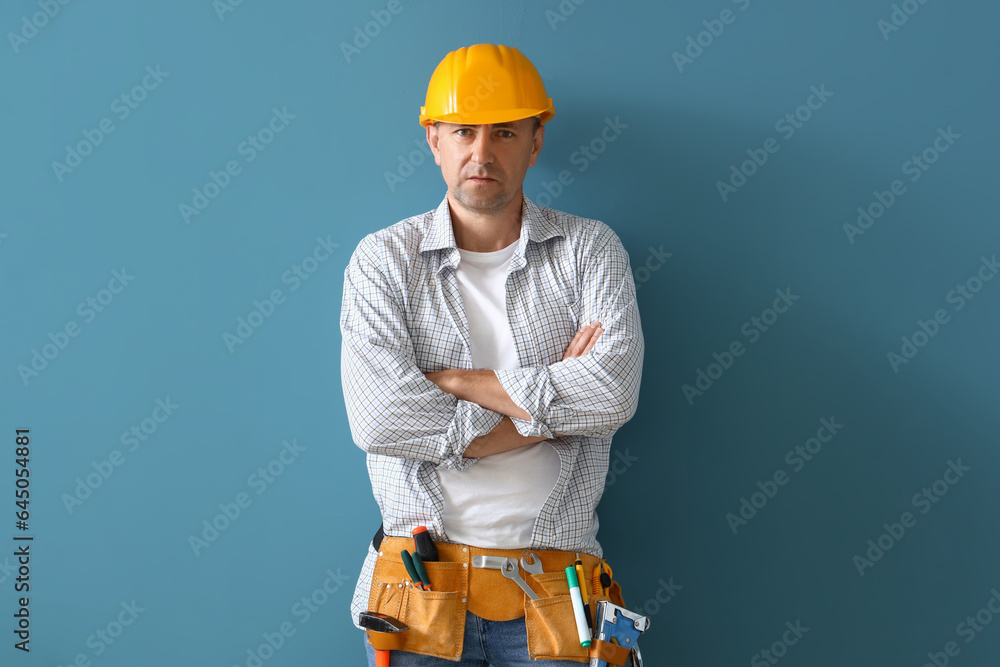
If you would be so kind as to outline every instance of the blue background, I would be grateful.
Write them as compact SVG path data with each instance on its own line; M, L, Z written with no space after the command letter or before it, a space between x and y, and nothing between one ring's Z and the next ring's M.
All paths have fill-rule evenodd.
M0 88L3 99L0 374L0 540L14 536L14 429L31 428L31 653L13 649L13 546L0 548L0 664L68 665L81 655L95 665L239 665L285 622L296 630L265 665L364 664L361 636L348 617L351 592L378 518L361 452L351 441L340 384L338 323L345 263L363 235L437 206L446 191L437 166L420 156L417 117L430 74L447 51L480 41L516 45L536 64L556 105L540 159L523 188L538 203L605 221L618 233L631 257L647 346L639 412L615 437L599 536L629 604L653 622L642 642L647 665L763 665L770 650L786 665L922 665L953 640L955 666L986 667L1000 660L1000 620L961 632L1000 586L996 349L1000 281L988 281L960 310L947 296L1000 250L996 221L998 4L912 0L898 30L879 29L895 10L890 2L454 2L402 2L396 15L377 2L246 2L222 12L208 0L175 3L71 2L47 19L36 2L17 0L0 8ZM277 288L285 298L244 342L227 346L224 336ZM242 492L252 503L198 552L188 541ZM725 199L717 186L770 137L780 147ZM907 189L860 235L844 231L897 178ZM798 471L785 454L815 436L824 417L843 427ZM239 144L269 124L276 108L295 116L251 162ZM187 222L180 210L232 159L240 170ZM960 136L913 182L903 164L932 145L940 129ZM949 319L904 364L889 359L940 308ZM120 436L156 414L157 398L179 406L132 452ZM71 172L55 168L105 117L115 126ZM319 238L338 245L296 289L282 276L315 252ZM322 587L329 570L347 581L305 620L294 605ZM143 610L111 645L93 639L132 601ZM934 504L913 497L943 478L950 461L969 468ZM121 101L157 65L165 75L123 119ZM277 458L286 440L304 448L265 485L251 476ZM117 449L121 463L82 500L70 499ZM30 373L32 358L72 322L79 328ZM611 144L596 142L608 118L628 125ZM785 313L768 313L780 288L798 297ZM701 395L684 394L701 370L716 377ZM906 511L915 521L898 540L885 532ZM736 341L744 346L727 368L709 366ZM775 124L796 110L804 120L790 137ZM743 498L761 505L745 524L734 523ZM890 549L866 566L856 562L880 539ZM104 290L122 268L134 278L116 294ZM809 629L794 645L783 644L787 622ZM833 95L804 110L814 85ZM580 147L602 148L581 172ZM574 178L561 192L553 184L564 169ZM107 302L88 317L86 298ZM772 323L753 334L755 315ZM781 470L787 485L766 485Z

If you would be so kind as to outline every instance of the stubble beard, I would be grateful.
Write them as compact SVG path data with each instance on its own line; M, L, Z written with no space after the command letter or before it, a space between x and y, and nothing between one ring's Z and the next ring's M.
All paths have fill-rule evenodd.
M452 195L458 203L468 210L479 214L492 215L499 215L510 202L513 198L513 194L503 189L491 196L470 196L468 192L460 185L452 190Z

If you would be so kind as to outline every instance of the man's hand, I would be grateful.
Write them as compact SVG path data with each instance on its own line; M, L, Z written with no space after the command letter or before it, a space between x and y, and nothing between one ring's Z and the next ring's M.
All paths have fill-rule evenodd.
M562 360L570 358L583 356L589 352L595 344L597 340L604 330L598 320L588 325L581 327L565 351Z

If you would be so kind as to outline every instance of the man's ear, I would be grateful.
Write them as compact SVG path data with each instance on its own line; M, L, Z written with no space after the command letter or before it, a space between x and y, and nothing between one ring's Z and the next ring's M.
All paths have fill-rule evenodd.
M440 166L441 163L440 158L440 152L438 144L439 138L437 127L433 123L426 126L426 135L429 146L431 148L436 164Z
M534 166L542 147L545 128L545 125L540 125L533 135L533 139L532 152L529 161L528 167L530 168Z

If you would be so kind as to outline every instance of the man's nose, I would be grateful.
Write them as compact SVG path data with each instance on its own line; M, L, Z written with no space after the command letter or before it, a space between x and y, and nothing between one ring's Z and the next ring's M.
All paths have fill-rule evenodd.
M493 156L493 152L492 139L488 132L480 132L474 141L472 147L472 160L479 164L487 164L492 162Z

